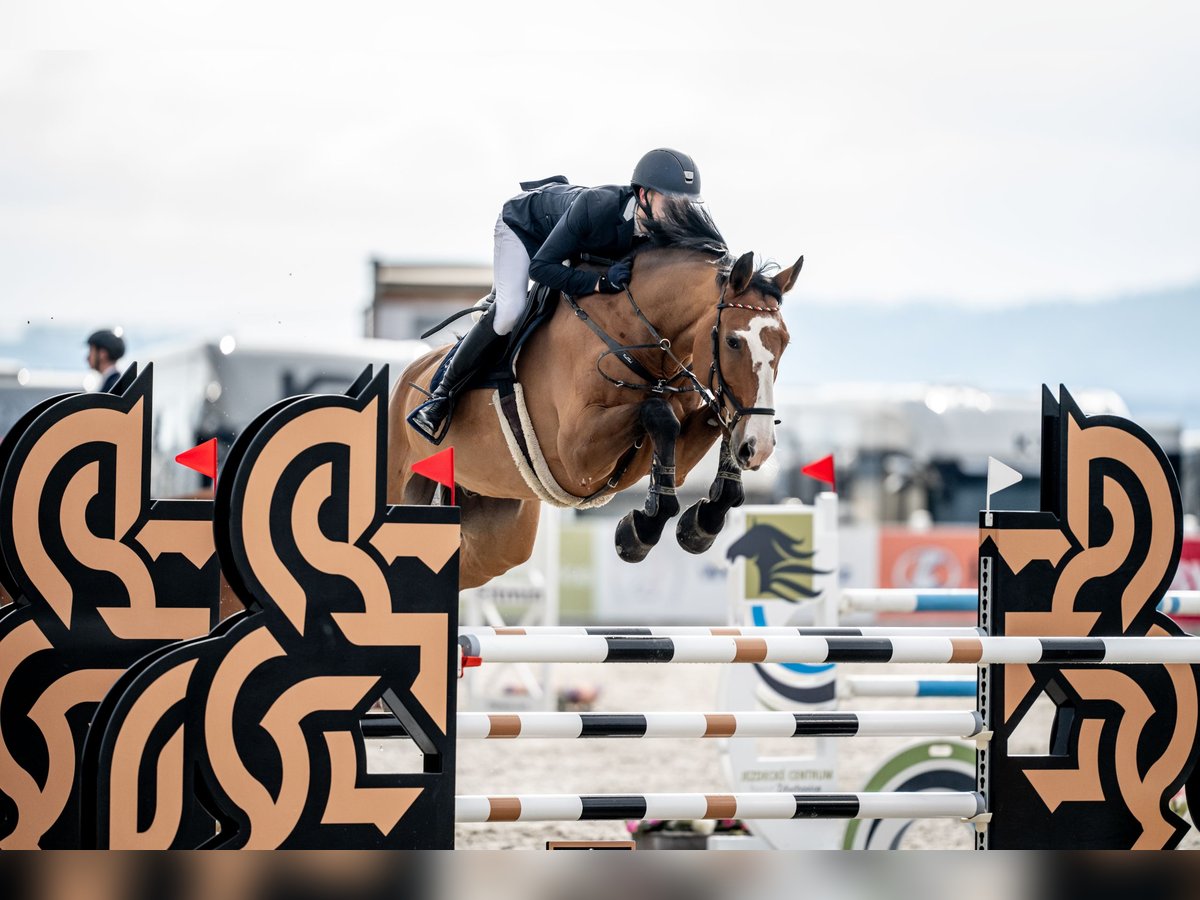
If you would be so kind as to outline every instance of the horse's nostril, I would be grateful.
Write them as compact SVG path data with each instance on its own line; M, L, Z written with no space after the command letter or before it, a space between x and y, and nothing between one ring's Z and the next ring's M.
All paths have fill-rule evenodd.
M738 451L738 456L739 462L746 466L753 456L754 444L753 438L742 444Z

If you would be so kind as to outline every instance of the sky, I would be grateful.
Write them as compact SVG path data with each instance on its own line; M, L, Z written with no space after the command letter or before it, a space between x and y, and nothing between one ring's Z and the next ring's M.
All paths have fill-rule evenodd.
M581 184L624 183L644 150L670 145L695 157L707 202L734 251L752 250L787 265L802 253L807 261L796 294L807 302L902 304L921 300L990 307L1066 298L1087 300L1200 282L1200 7L1195 4L1064 2L1007 3L609 2L602 4L308 2L6 2L0 15L0 334L47 321L191 328L209 334L359 335L370 294L370 259L489 263L494 216L520 180L562 173Z

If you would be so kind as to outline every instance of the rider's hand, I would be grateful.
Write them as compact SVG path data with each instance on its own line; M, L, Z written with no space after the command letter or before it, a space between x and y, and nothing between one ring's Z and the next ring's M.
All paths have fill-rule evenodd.
M596 290L601 293L613 294L625 290L631 277L631 265L628 261L622 260L612 265L604 275L600 276Z

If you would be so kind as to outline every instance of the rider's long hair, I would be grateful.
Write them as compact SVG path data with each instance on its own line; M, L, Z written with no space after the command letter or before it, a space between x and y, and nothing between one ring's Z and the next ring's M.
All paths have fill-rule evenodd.
M716 265L726 270L720 277L724 278L734 260L722 235L705 206L691 201L685 197L664 195L659 214L642 222L650 239L634 251L634 255L644 250L661 249L688 250L709 256ZM754 286L768 296L782 303L781 291L768 276L780 267L773 262L767 261L760 265L754 275Z
M649 247L691 250L722 259L728 256L728 246L711 216L704 206L682 197L664 195L657 215L642 221L650 240Z

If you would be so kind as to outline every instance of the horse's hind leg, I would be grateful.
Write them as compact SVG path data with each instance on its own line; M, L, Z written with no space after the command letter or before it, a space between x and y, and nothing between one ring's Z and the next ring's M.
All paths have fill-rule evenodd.
M640 421L654 449L650 488L644 509L632 511L620 520L616 530L616 545L619 557L628 562L640 562L659 541L667 521L677 515L680 507L676 495L676 445L680 430L680 423L669 403L662 399L656 398L644 402L640 409Z
M462 506L462 542L460 556L460 588L477 587L527 561L532 553L538 529L541 503L536 500L516 500L485 497L464 491L460 495Z
M681 547L691 553L699 554L708 550L723 527L727 513L732 508L741 506L745 498L740 467L733 455L727 436L722 442L717 476L710 489L708 498L699 500L684 512L677 526L677 540Z

